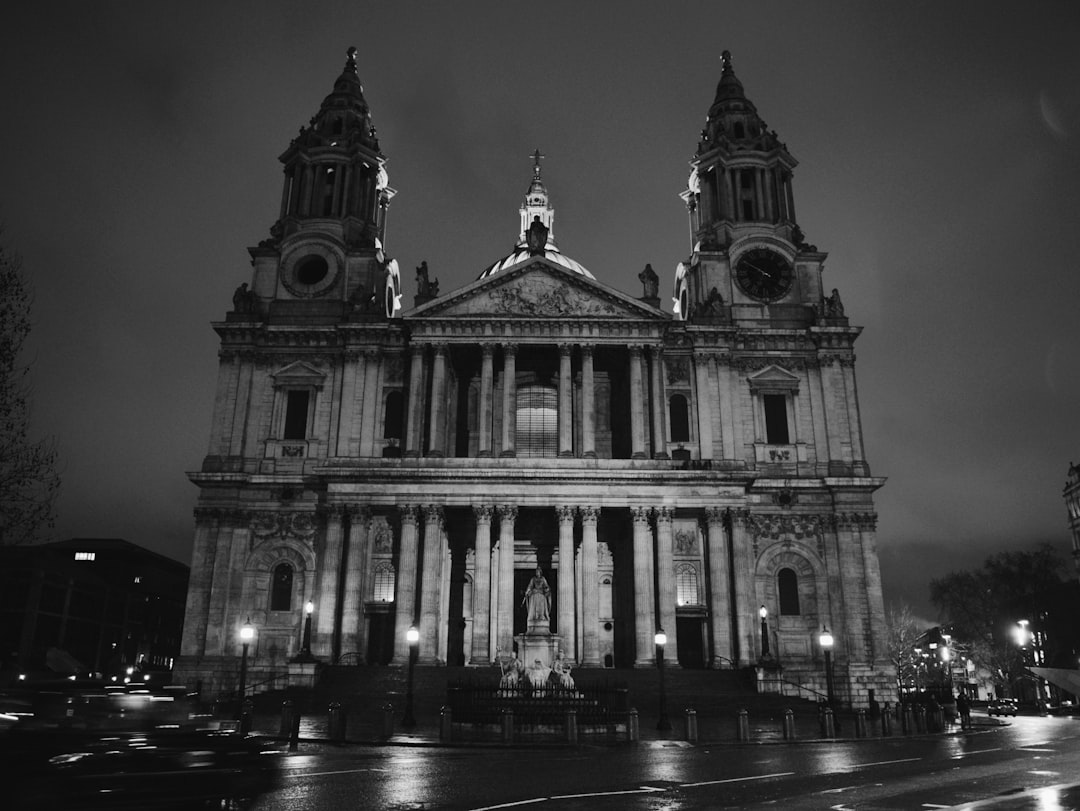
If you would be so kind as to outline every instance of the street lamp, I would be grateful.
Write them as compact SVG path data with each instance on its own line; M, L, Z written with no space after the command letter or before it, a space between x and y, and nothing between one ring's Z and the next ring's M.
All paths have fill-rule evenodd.
M834 700L834 693L832 667L832 649L835 639L824 624L818 639L824 653L827 694L827 701L829 706L832 707Z
M664 672L664 652L667 640L666 635L662 628L658 628L654 638L656 653L656 658L659 676L659 719L657 725L657 730L671 730L672 726L667 714Z
M312 616L314 608L314 603L310 600L305 603L305 618L303 640L301 652L301 656L306 659L311 659L311 630Z
M419 632L416 626L412 624L405 635L409 646L409 655L407 685L406 706L404 716L402 720L402 726L406 728L412 728L416 726L416 722L413 712L414 682L414 667L417 656L419 637Z
M759 614L761 622L761 641L762 659L767 659L770 655L770 649L767 620L768 612L766 607L763 603L759 609Z
M250 643L254 636L254 629L250 622L249 616L240 630L240 636L242 643L242 653L239 680L239 687L238 691L239 695L236 717L239 718L241 714L246 691L247 663L248 652Z

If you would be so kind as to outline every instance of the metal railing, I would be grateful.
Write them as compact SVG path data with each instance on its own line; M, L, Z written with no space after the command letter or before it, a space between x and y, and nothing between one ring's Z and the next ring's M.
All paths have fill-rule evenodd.
M482 684L457 682L447 685L448 703L455 723L482 724L499 724L508 713L512 713L514 726L531 725L562 724L569 711L577 713L577 724L584 726L602 726L624 721L629 708L628 688L622 685L602 684L587 685L568 689L552 686L529 686L501 687Z

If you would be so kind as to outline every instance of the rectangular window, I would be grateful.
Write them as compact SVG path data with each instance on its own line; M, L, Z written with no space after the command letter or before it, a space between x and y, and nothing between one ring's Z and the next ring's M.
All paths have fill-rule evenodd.
M771 444L789 444L790 441L788 427L786 401L786 396L781 394L766 394L762 396L766 431L766 443Z
M97 553L91 552L74 552L74 559L77 561L94 561Z
M294 440L305 439L307 433L308 411L310 392L306 390L289 390L287 394L286 412L283 438L287 440Z

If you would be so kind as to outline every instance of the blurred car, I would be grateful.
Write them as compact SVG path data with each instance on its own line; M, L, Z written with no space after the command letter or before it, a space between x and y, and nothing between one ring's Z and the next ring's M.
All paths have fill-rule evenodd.
M240 808L279 785L279 751L270 740L229 730L199 728L203 718L194 703L182 697L145 693L100 693L92 690L48 689L33 694L34 711L0 734L0 745L5 769L4 807L23 809L155 809L209 807Z
M987 716L1003 716L1007 715L1015 717L1017 715L1018 705L1016 699L1006 698L991 700L987 706Z

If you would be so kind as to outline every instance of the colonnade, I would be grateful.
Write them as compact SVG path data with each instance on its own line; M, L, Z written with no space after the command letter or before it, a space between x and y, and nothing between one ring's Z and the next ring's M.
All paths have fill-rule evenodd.
M698 201L700 221L705 226L718 220L743 221L795 222L795 213L791 174L779 167L765 166L717 166L699 172L699 182L705 187ZM742 207L743 201L751 201L753 216L746 217Z
M448 386L450 345L442 342L426 342L414 339L410 346L410 355L405 448L405 457L445 456L448 444ZM519 343L482 343L481 350L478 414L479 436L478 457L516 457L517 360ZM627 346L630 393L631 458L667 458L667 420L662 347L652 344ZM565 457L575 456L574 432L575 428L573 357L576 349L579 359L580 381L580 419L576 421L580 431L580 455L585 458L596 458L596 376L594 360L596 345L561 343L552 347L558 354L558 456ZM501 357L501 401L496 403L496 351ZM494 437L495 413L500 413L501 435ZM430 396L426 389L430 370Z

